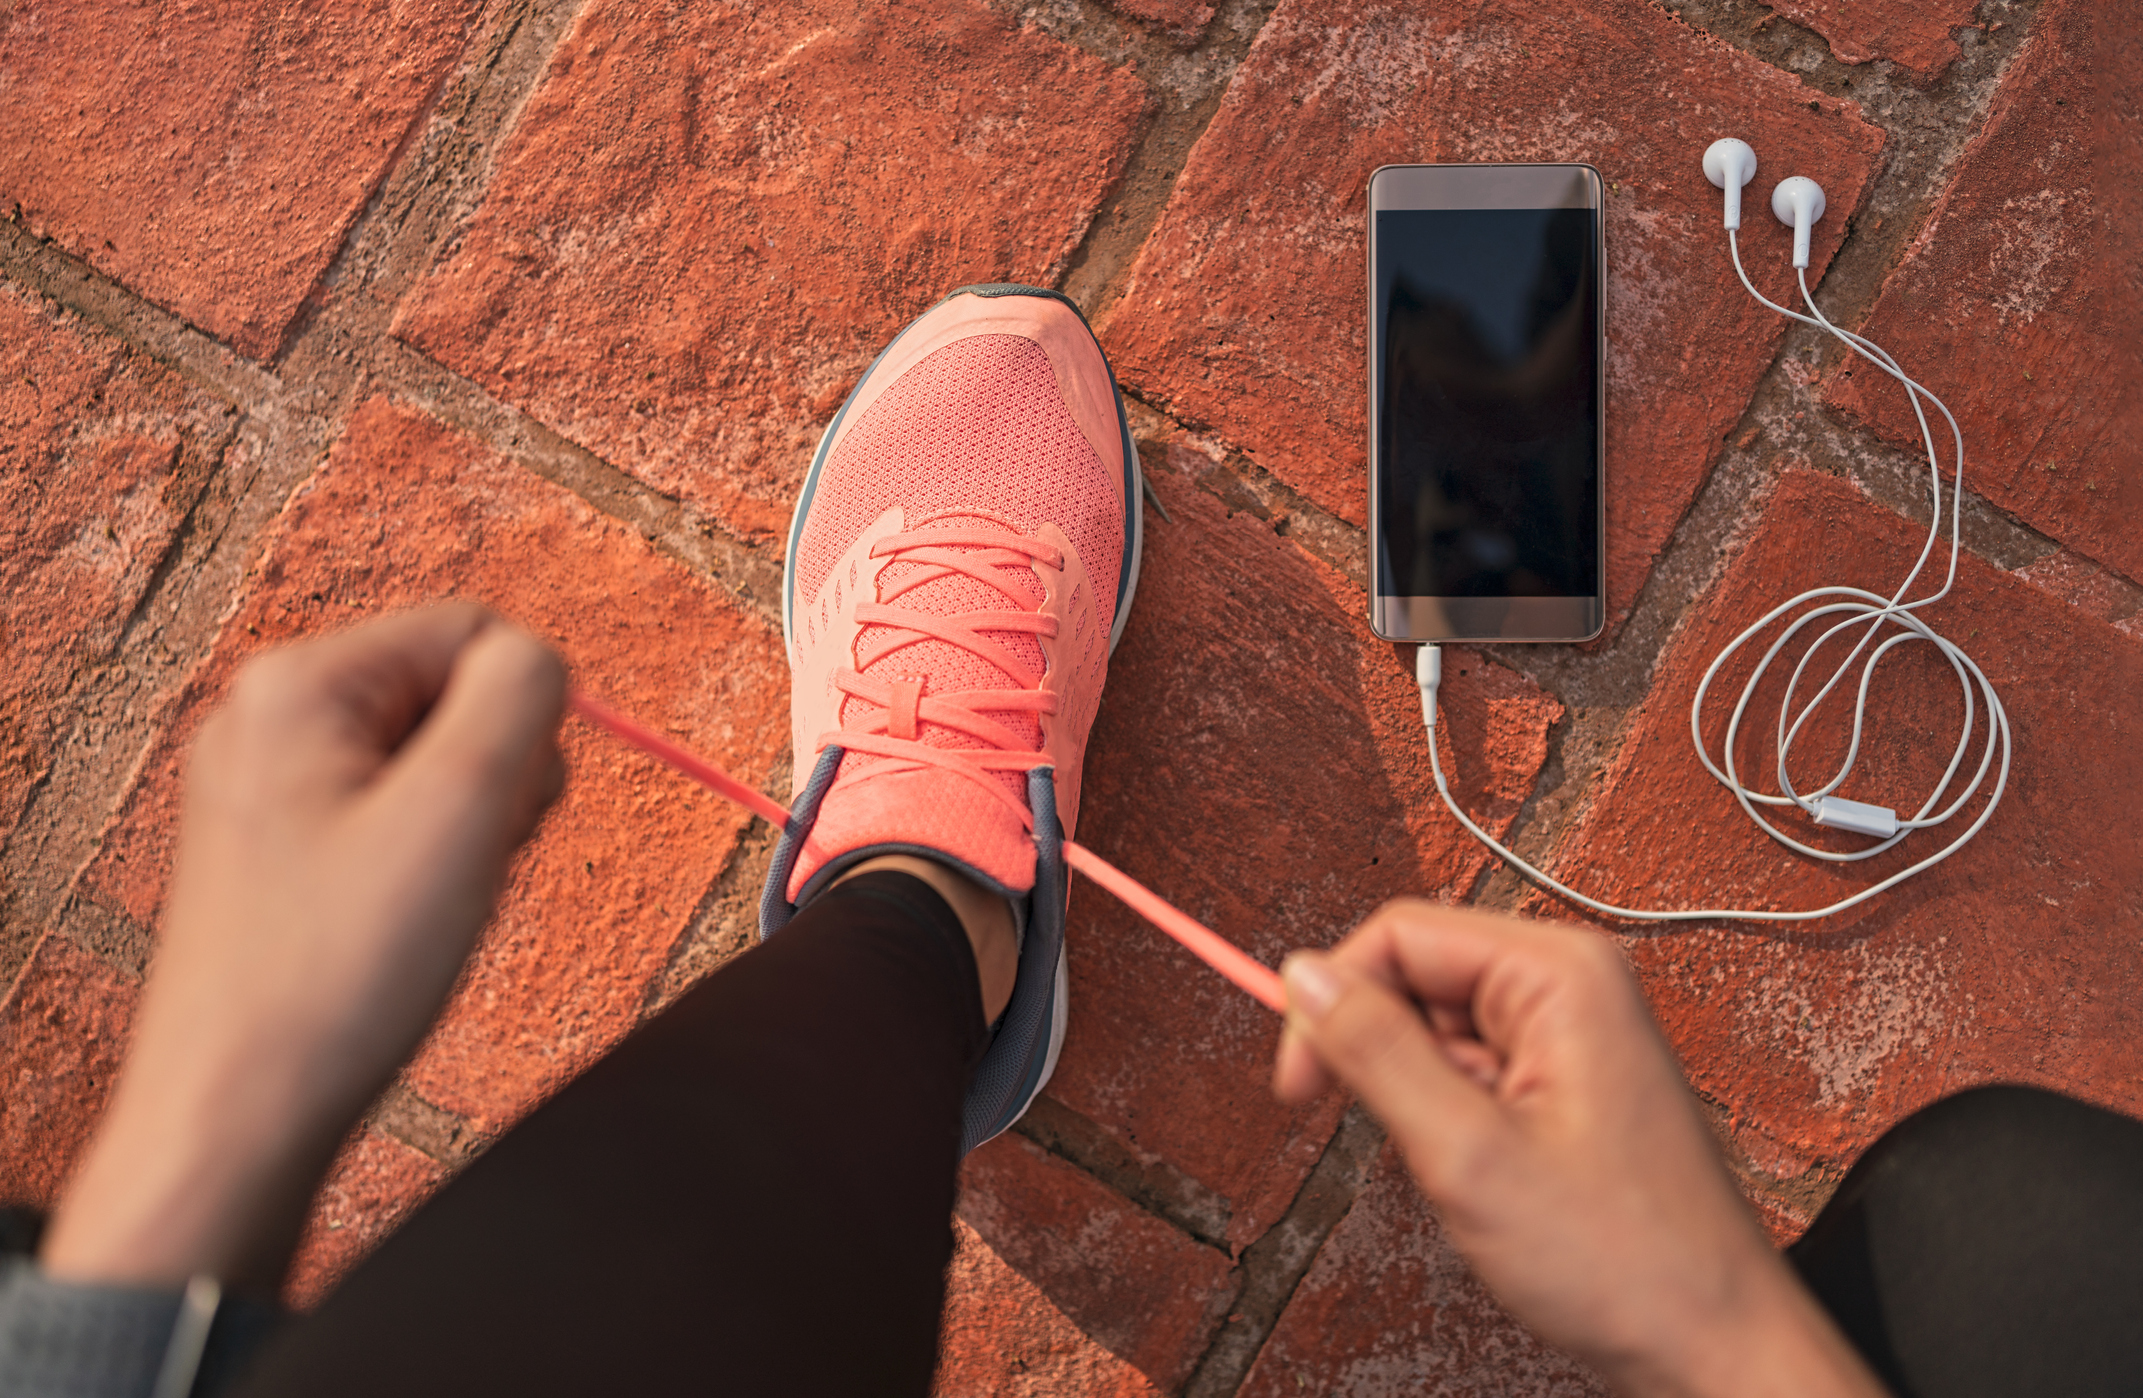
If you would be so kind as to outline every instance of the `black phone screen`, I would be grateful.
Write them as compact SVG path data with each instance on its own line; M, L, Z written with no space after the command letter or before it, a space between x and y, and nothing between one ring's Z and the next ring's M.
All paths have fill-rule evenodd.
M1377 593L1424 597L1591 597L1600 594L1600 433L1598 212L1590 209L1381 210L1374 213L1378 466Z

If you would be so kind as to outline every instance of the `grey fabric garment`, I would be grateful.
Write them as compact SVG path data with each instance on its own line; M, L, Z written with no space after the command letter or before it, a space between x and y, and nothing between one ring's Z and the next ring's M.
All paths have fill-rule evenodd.
M28 1257L0 1257L0 1398L149 1398L157 1380L180 1307L179 1292L70 1284L48 1278ZM227 1388L282 1317L278 1308L249 1298L226 1295L216 1317L192 1392L195 1398L207 1398Z
M0 1393L10 1398L148 1398L155 1384L180 1305L179 1294L171 1292L74 1285L52 1280L26 1258L0 1259Z

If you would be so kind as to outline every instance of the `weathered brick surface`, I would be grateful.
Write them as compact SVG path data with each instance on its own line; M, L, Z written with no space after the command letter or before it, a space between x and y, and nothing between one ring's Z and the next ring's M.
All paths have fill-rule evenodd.
M361 1128L344 1148L320 1188L284 1286L284 1303L299 1309L310 1309L326 1297L350 1270L393 1231L410 1212L444 1182L447 1172L442 1165L406 1144L368 1128Z
M1771 9L1814 30L1828 42L1834 56L1845 63L1859 64L1878 59L1889 60L1908 70L1914 79L1924 83L1940 76L1960 53L1953 31L1972 22L1978 10L1977 0L1776 0Z
M999 1258L1040 1289L1083 1333L1166 1392L1179 1387L1206 1346L1234 1289L1228 1257L1197 1241L1022 1137L1007 1134L974 1153L964 1164L958 1214Z
M1362 593L1247 514L1235 514L1171 473L1154 476L1174 524L1150 515L1143 574L1089 750L1080 840L1270 965L1296 946L1330 944L1384 899L1404 893L1462 899L1487 858L1444 814L1430 779L1410 661L1368 634ZM1337 1121L1338 1101L1292 1110L1275 1103L1267 1083L1278 1020L1097 888L1077 882L1069 922L1072 1021L1052 1095L1115 1133L1144 1158L1164 1157L1230 1200L1229 1243L1247 1246L1283 1213ZM1533 784L1561 706L1510 672L1461 650L1449 656L1468 733L1491 735L1467 750L1455 787L1477 818L1504 828Z
M937 1398L1122 1398L1156 1398L1160 1392L1128 1364L1088 1338L1043 1291L1000 1258L967 1225L955 1219L956 1252L948 1274L948 1298L941 1326L939 1367L933 1392Z
M123 1056L139 991L137 983L60 937L50 934L39 943L0 1007L0 1202L51 1208L105 1107Z
M1302 1394L1426 1393L1527 1398L1549 1395L1604 1395L1607 1390L1585 1367L1541 1342L1505 1313L1451 1245L1394 1151L1387 1147L1363 1192L1320 1251L1240 1391L1244 1398L1296 1398Z
M2143 583L2143 538L2133 524L2143 508L2143 286L2135 271L2143 254L2143 135L2135 115L2143 90L2143 31L2132 6L2058 0L2045 6L1991 105L1984 129L1959 161L1954 180L1884 290L1863 331L1950 404L1965 434L1967 483L1996 504L2090 558ZM1830 402L1870 419L1888 437L1917 447L1919 436L1904 395L1888 378L1859 365L1830 379ZM1944 424L1937 421L1939 447L1951 451Z
M1182 46L1195 45L1216 13L1214 5L1201 0L1101 0L1110 9L1159 30Z
M1856 910L1793 930L1739 924L1635 930L1623 943L1696 1087L1728 1111L1736 1143L1756 1168L1778 1179L1846 1163L1893 1122L1932 1099L1986 1080L2036 1082L2134 1114L2143 1111L2143 967L2133 933L2143 915L2143 853L2127 814L2143 781L2143 644L1968 556L1951 597L1922 615L1965 647L1996 685L2014 728L2016 753L2002 805L1976 840L1953 858ZM1941 847L1950 827L1926 830L1877 860L1834 866L1798 857L1762 836L1699 764L1689 744L1688 705L1704 666L1741 627L1801 588L1843 581L1886 592L1904 575L1926 534L1834 479L1798 471L1785 477L1742 553L1678 637L1587 818L1564 834L1555 866L1573 887L1630 906L1822 907ZM1840 794L1915 810L1951 753L1961 706L1953 674L1927 646L1907 646L1882 665L1856 772ZM1796 771L1809 781L1834 773L1851 723L1849 701L1812 726ZM1776 685L1770 686L1739 761L1768 790ZM1839 849L1866 843L1821 832L1812 842ZM1730 666L1722 680L1737 694L1747 666ZM1718 703L1707 729L1716 744L1726 710Z
M290 504L241 605L148 764L86 882L143 926L154 922L167 875L181 751L242 657L262 647L339 628L367 616L452 595L483 600L561 646L579 684L754 780L764 780L786 738L786 673L773 629L581 501L415 412L377 399L360 410L315 477ZM657 975L744 827L745 813L572 720L562 742L572 774L567 791L517 865L496 917L446 1012L408 1074L423 1098L488 1129L514 1117L611 1043L633 1022L647 984Z
M2016 576L2026 579L2044 591L2095 618L2129 630L2143 611L2143 589L2127 582L2063 548L2016 570Z
M19 208L29 225L128 286L251 357L270 356L462 47L480 0L339 0L303 6L143 6L120 0L18 0L0 14L0 210Z
M4 842L66 733L69 694L84 671L110 652L198 496L228 427L226 413L159 367L12 286L0 285L0 655L0 842Z
M827 0L759 11L732 4L633 5L596 0L580 16L523 116L484 207L399 322L397 334L665 492L698 502L741 536L777 542L818 433L891 333L955 286L982 280L1053 283L1121 169L1148 101L1138 80L1033 31L1016 31L971 0L873 5Z
M1265 26L1191 158L1105 329L1105 339L1126 382L1191 426L1208 425L1325 509L1358 524L1365 521L1365 200L1368 175L1383 163L1590 160L1608 180L1608 594L1613 615L1625 614L1772 356L1784 323L1749 299L1727 262L1719 196L1699 170L1703 147L1723 133L1749 139L1768 170L1820 169L1832 212L1816 229L1815 268L1825 266L1868 182L1881 137L1853 108L1690 29L1645 0L1601 0L1550 6L1491 2L1430 8L1388 0L1285 0ZM1777 290L1791 234L1766 214L1745 220L1743 246L1759 284Z

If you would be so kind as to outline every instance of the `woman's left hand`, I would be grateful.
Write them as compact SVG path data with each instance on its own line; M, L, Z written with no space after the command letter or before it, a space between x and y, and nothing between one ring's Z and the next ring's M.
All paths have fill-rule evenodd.
M351 1126L428 1029L491 910L511 857L561 790L565 773L555 740L566 691L562 661L538 640L474 605L449 603L266 655L241 670L227 704L204 725L191 754L176 871L132 1046L107 1115L50 1228L41 1258L50 1275L73 1281L172 1287L199 1273L268 1288L279 1283L318 1181Z

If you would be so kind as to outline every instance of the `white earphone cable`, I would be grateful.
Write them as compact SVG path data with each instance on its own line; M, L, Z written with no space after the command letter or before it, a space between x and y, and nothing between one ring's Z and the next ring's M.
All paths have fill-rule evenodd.
M1964 448L1957 420L1936 395L1906 375L1887 351L1825 318L1810 294L1804 271L1797 273L1807 316L1777 304L1755 290L1740 262L1736 233L1728 229L1730 256L1743 285L1758 302L1797 322L1821 328L1899 382L1908 392L1928 455L1933 511L1927 544L1891 598L1846 585L1809 589L1774 608L1739 634L1711 661L1691 701L1690 724L1693 745L1706 769L1731 791L1748 817L1777 842L1816 859L1839 863L1866 859L1894 847L1915 830L1945 824L1984 788L1999 742L2000 762L1988 800L1973 822L1940 850L1835 904L1806 911L1719 909L1650 910L1623 908L1579 893L1519 857L1465 815L1450 790L1436 747L1437 696L1441 680L1441 647L1426 643L1417 654L1417 671L1434 780L1442 800L1465 829L1533 882L1592 910L1615 917L1643 921L1738 920L1793 923L1827 917L1865 902L1952 856L1985 826L2005 792L2011 754L2009 719L1989 679L1964 651L1923 622L1917 612L1947 596L1955 582L1960 550ZM1818 821L1857 763L1870 687L1878 664L1893 648L1915 640L1929 641L1956 672L1965 707L1959 739L1945 771L1914 816L1894 820L1895 832L1860 850L1825 850L1799 841L1767 820L1757 806L1796 806ZM1831 615L1840 617L1817 636L1796 664L1779 703L1776 749L1777 794L1754 791L1740 779L1733 749L1756 688L1784 647L1808 625ZM1849 748L1837 773L1813 792L1797 792L1788 769L1790 753L1803 728L1887 624L1899 631L1876 644L1861 666ZM1727 726L1720 762L1714 762L1702 734L1702 711L1710 686L1729 657L1788 613L1819 599L1833 599L1794 618L1770 646L1746 682ZM1950 557L1942 586L1928 596L1906 602L1941 538L1945 509L1937 448L1920 399L1933 403L1948 423L1956 446L1955 485L1948 509ZM1794 702L1811 659L1833 639L1858 626L1866 629L1826 682L1796 712ZM1986 710L1987 740L1977 771L1943 810L1936 812L1966 759L1980 706Z

